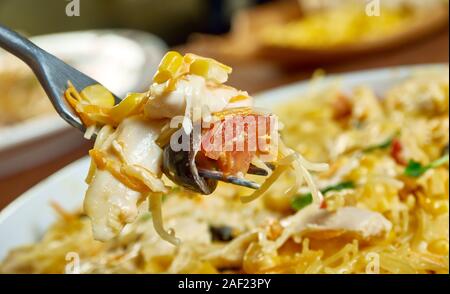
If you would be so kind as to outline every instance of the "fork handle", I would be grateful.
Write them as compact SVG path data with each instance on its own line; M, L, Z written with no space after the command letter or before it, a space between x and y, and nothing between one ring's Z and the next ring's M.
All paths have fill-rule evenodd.
M39 70L39 65L38 60L44 51L33 43L27 39L20 35L14 31L0 24L0 46L26 63L34 70Z

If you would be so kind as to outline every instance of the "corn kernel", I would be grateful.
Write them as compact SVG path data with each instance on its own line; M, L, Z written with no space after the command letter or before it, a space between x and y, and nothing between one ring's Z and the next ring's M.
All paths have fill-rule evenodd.
M449 211L449 204L447 200L441 200L437 201L433 201L435 202L432 204L432 212L437 215L437 214L441 214L446 213Z
M208 62L204 60L198 60L191 65L191 68L190 73L204 77L207 80L211 80L218 83L225 83L228 79L228 74L220 68L217 66L213 64L208 64Z
M205 79L219 83L225 83L228 79L228 74L230 74L232 70L231 68L221 63L209 58L202 57L192 54L187 54L183 57L180 53L172 51L166 54L161 62L158 70L154 77L154 82L160 84L173 80L183 75L188 73L204 77Z
M160 84L178 76L181 72L183 68L183 57L180 53L173 51L169 51L163 58L159 66L159 68L153 79L156 83Z
M82 90L80 94L83 99L84 100L89 103L93 105L104 107L110 107L114 106L115 102L115 100L112 94L103 86L99 84L95 84L97 85L93 85L89 86Z
M436 254L445 255L449 253L449 244L448 240L442 239L438 239L440 240L435 240L430 243L429 242L428 249L429 251Z
M228 74L232 73L232 68L221 63L213 59L201 57L194 54L186 54L184 58L185 63L190 65L189 73L201 76L208 80L212 80L219 83L225 83L228 79Z
M434 199L427 197L422 193L418 193L418 199L421 206L422 207L428 212L432 214L437 215L444 213L447 213L449 210L449 205L448 200L440 200Z
M127 117L137 113L142 105L146 97L146 94L136 93L131 93L123 100L118 104L111 109L109 113L110 117L115 121L119 123Z
M198 262L200 263L195 263L195 267L188 271L194 274L217 274L218 272L217 270L211 263L207 262Z
M249 97L245 95L239 95L232 97L229 101L229 103L234 103L242 101L248 99Z

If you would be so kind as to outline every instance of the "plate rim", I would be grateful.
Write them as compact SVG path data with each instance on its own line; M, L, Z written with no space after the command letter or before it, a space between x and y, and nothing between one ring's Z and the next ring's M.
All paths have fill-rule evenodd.
M332 81L341 80L344 78L357 81L367 79L368 75L374 76L396 75L403 75L417 71L436 69L442 70L449 67L449 63L440 62L434 63L414 64L375 68L352 71L338 73L326 74L321 83L328 83ZM303 80L291 83L256 93L254 96L257 100L264 101L272 99L270 96L276 96L287 95L283 93L293 94L297 91L303 90L303 88L307 88L312 80L312 78L308 78L307 80Z
M68 164L42 180L23 193L5 207L0 211L0 227L6 219L11 215L15 213L21 206L26 204L29 198L37 197L39 190L44 189L48 185L53 182L57 182L73 173L76 173L83 165L87 165L90 159L87 155L83 157Z

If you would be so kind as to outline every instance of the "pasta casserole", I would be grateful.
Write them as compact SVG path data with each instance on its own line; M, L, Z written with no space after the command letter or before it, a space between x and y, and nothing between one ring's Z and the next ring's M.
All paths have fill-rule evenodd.
M301 99L281 104L271 112L253 106L252 99L247 93L224 85L231 69L213 60L189 54L184 56L171 51L163 60L148 93L131 93L116 106L111 94L101 87L90 87L79 93L71 86L65 95L87 126L86 137L96 134L96 143L90 153L92 164L86 179L89 184L82 213L66 212L54 204L60 218L37 243L12 250L0 266L0 273L61 273L65 271L67 252L76 252L80 257L80 271L84 273L448 273L449 191L448 151L449 131L449 89L448 72L420 73L388 89L381 98L370 88L362 85L347 93L336 83L323 90L312 90ZM276 124L275 132L255 132L253 136L266 138L268 149L258 147L251 152L248 147L252 133L245 128L220 143L244 141L244 150L218 151L205 148L211 140L201 141L193 157L189 151L172 153L166 149L174 135L194 134L196 104L203 108L197 119L211 121L221 131L226 116L262 117L263 125ZM203 168L219 172L223 178L250 181L256 185L253 189L201 177ZM218 129L201 127L200 134L206 135ZM187 146L196 146L195 136L188 136ZM169 123L177 116L184 117L171 128ZM263 178L251 170L265 170Z

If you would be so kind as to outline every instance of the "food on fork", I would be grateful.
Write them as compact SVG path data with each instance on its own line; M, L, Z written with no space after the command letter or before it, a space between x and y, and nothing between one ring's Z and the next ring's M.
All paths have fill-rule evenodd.
M76 111L87 128L86 137L97 135L94 148L90 152L92 163L86 180L89 185L84 202L84 210L92 221L94 237L105 242L118 235L125 225L135 220L140 205L149 203L155 229L163 239L173 244L179 244L174 231L163 229L161 206L162 196L176 185L198 193L207 195L213 193L219 180L257 189L252 193L240 199L245 203L260 197L288 169L294 170L297 179L292 187L286 187L288 194L296 194L305 181L309 188L315 204L319 206L323 199L309 172L327 170L327 164L314 164L307 161L298 153L285 146L279 137L279 124L276 116L265 110L254 108L252 97L246 92L240 91L224 84L231 72L231 68L214 60L190 54L182 55L176 52L169 52L163 59L147 93L132 93L115 106L113 95L100 85L91 86L79 92L71 85L65 94L67 100ZM267 177L261 185L245 178L248 174L259 174Z

